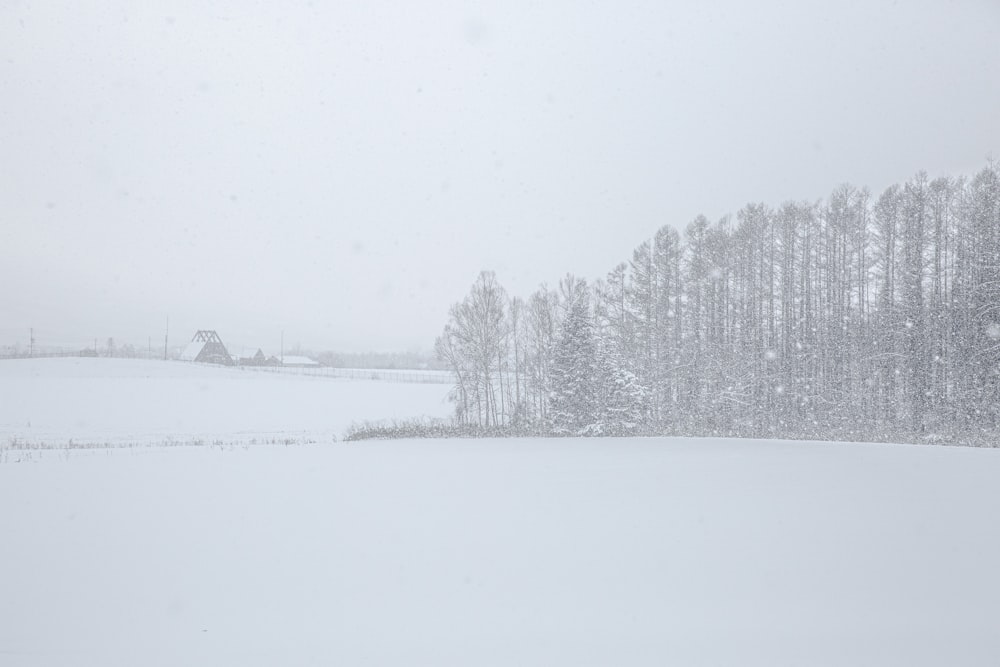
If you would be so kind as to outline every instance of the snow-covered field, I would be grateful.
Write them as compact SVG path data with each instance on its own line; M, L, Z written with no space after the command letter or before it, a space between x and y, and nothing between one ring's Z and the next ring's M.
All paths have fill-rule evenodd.
M1000 652L1000 451L962 448L689 439L563 440L410 441L243 447L185 447L33 452L30 463L0 463L0 664L10 667L176 665L571 665L995 665Z
M686 439L333 442L353 420L448 415L444 386L317 378L150 361L88 359L0 361L0 666L273 665L995 665L1000 651L1000 451L941 447ZM137 448L3 450L13 441L32 444L139 444Z
M445 400L447 385L394 383L361 379L353 380L267 373L190 363L124 359L63 358L0 360L0 449L15 441L53 446L98 444L239 443L276 441L327 442L342 436L345 429L355 421L449 415L453 407Z

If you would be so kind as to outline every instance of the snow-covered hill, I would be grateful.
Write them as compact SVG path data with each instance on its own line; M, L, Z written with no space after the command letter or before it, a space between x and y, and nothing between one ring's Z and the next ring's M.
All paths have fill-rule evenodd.
M28 452L32 462L0 466L0 663L9 667L176 665L250 666L279 665L762 665L995 665L1000 649L999 451L943 447L683 439L365 442L294 447L148 448L94 452Z
M146 444L208 442L243 443L254 441L327 442L338 436L354 421L427 416L445 417L452 409L446 400L447 386L312 377L249 371L191 363L122 359L59 358L0 361L0 447L17 442L60 446L68 444Z

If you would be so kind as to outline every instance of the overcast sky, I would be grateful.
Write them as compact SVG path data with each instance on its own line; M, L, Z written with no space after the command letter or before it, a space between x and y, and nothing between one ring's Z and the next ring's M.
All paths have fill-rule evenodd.
M842 181L881 189L925 169L930 175L974 173L1000 152L1000 3L995 0L811 2L521 2L252 2L67 3L0 1L0 344L25 343L32 325L40 344L82 344L96 337L161 344L167 315L175 342L188 339L196 328L215 328L230 343L276 350L280 337L322 350L430 349L451 303L462 298L481 269L493 269L510 293L522 295L569 272L591 278L603 275L664 223L681 229L700 212L715 220L749 202L823 198Z

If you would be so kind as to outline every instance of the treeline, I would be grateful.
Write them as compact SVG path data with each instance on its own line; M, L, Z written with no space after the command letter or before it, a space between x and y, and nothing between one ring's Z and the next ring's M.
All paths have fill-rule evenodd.
M446 370L446 368L433 354L417 351L385 353L376 352L354 353L349 353L330 351L310 352L300 349L290 354L300 354L314 358L325 366L348 369L384 369L389 370L408 369Z
M878 440L945 439L989 443L1000 423L1000 171L993 163L972 178L928 178L924 172L873 197L867 189L841 185L823 203L789 202L777 208L753 203L713 224L700 215L680 234L668 225L635 249L631 258L592 283L568 274L554 290L543 285L526 299L509 296L490 272L482 272L463 301L454 305L435 351L456 375L452 393L458 423L492 428L508 426L537 433L591 435L668 434Z

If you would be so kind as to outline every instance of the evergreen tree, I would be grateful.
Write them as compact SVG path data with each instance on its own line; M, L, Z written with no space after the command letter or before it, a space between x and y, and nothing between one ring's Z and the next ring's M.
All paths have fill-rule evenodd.
M594 330L590 312L589 301L585 283L574 283L569 295L570 301L566 305L566 313L560 326L558 338L553 351L550 378L551 385L548 412L553 432L562 435L593 435L598 429L596 373L597 365Z
M631 369L631 365L612 341L599 340L597 348L598 410L599 420L593 430L595 435L620 436L637 434L642 430L644 415L648 414L648 392Z

